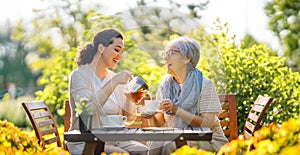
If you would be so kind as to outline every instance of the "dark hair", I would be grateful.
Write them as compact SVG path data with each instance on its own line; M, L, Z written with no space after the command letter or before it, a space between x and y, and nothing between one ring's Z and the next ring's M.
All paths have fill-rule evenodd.
M76 62L78 66L83 66L81 65L89 64L93 59L98 50L98 45L101 44L106 47L113 43L113 42L115 38L119 38L123 40L123 36L117 31L113 29L105 29L100 31L94 36L93 43L89 43L84 46L80 49L79 48L78 54L76 58Z

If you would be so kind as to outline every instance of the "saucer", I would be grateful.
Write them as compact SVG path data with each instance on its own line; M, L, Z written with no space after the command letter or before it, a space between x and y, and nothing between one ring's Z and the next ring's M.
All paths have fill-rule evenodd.
M126 128L125 126L102 126L103 129L110 130L122 130Z
M177 128L165 127L145 127L147 128L142 128L143 131L163 131L174 130Z
M145 111L145 113L153 113L162 112L162 110L149 110Z
M146 116L153 115L159 112L162 112L162 110L154 110L152 111L147 111L141 112L141 116Z

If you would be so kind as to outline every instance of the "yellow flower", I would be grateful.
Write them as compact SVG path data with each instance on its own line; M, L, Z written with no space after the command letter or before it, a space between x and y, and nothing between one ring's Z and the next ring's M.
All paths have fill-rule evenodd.
M283 148L279 155L298 155L300 150L300 143L299 143L295 146L287 147Z

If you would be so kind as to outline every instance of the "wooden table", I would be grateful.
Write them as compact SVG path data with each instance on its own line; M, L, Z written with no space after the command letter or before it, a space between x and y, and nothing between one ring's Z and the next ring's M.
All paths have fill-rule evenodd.
M175 141L178 148L186 144L186 141L210 141L212 138L212 131L207 127L193 127L195 128L178 129L178 128L162 130L147 130L139 129L125 128L121 130L116 130L98 129L92 130L92 133L84 133L64 132L64 140L71 142L86 142L86 146L84 150L84 154L95 154L99 155L104 149L105 142L114 141L128 141L132 140L137 141Z

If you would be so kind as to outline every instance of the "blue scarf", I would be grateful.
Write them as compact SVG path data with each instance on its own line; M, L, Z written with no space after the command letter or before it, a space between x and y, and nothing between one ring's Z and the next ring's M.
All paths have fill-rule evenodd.
M160 87L162 96L162 99L170 99L179 107L191 113L196 115L197 113L197 106L202 87L202 83L203 77L202 73L199 69L195 68L189 72L185 81L183 84L182 89L172 76L168 76L164 81ZM186 127L189 125L181 119L179 117L175 116L175 126L178 127ZM166 112L166 114L171 114L167 112Z

